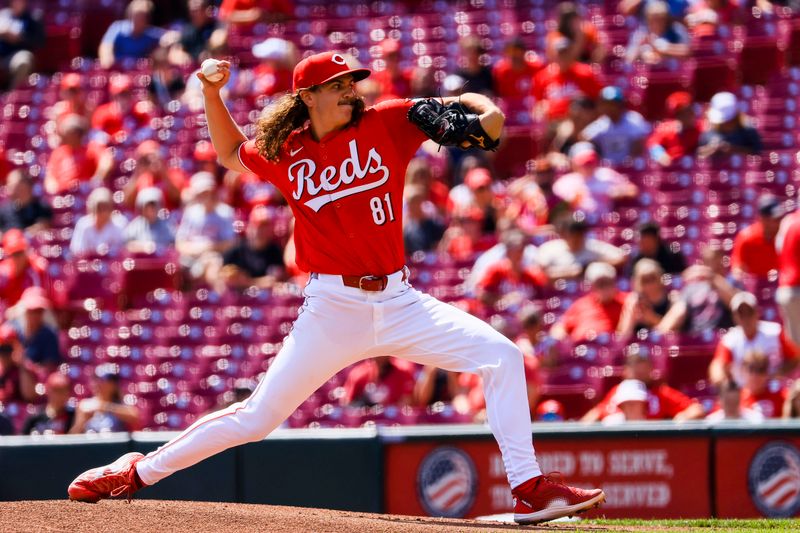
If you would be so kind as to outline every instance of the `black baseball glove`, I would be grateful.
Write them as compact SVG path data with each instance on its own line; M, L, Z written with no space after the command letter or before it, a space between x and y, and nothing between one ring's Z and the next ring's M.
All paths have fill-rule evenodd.
M408 119L424 132L428 137L442 146L457 146L465 149L471 147L492 151L496 150L499 144L499 140L493 139L486 133L480 123L478 115L472 112L459 102L452 102L446 105L433 98L424 98L416 100L409 110L407 115Z

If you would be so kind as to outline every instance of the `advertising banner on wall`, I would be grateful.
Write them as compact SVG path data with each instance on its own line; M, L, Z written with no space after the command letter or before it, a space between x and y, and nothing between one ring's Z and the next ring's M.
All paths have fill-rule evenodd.
M588 487L603 487L608 501L592 516L654 518L689 518L710 516L709 473L710 439L704 436L646 437L632 437L552 438L537 440L536 447L540 464L544 472L559 471L573 485ZM385 513L453 517L471 517L511 512L512 506L511 496L498 447L492 439L439 440L387 443L385 451Z
M715 493L716 515L722 518L781 517L800 516L800 437L787 435L734 435L718 434L715 438Z

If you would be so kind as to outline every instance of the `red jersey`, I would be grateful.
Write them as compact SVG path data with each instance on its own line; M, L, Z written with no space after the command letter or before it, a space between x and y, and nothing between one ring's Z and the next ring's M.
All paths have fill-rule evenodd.
M776 391L766 389L758 394L754 394L749 388L742 388L741 393L740 407L745 408L750 408L762 414L766 418L780 418L782 414L783 405L786 398L786 389L782 388Z
M739 232L735 237L731 260L731 268L740 270L762 278L767 278L770 271L778 269L778 258L775 248L774 240L765 240L764 235L763 224L758 221Z
M780 251L778 255L779 273L779 286L796 287L800 287L800 210L786 217L782 223L781 231L778 233L782 236L781 240Z
M589 339L593 339L598 333L611 333L616 330L627 293L619 291L610 302L602 304L594 294L590 293L574 301L564 314L561 320L563 326L572 339L578 342Z
M94 176L103 147L94 142L76 149L68 145L62 145L53 150L48 161L46 172L48 176L53 176L58 184L58 192L66 191L81 182L90 180Z
M48 264L46 259L32 252L28 252L28 258L29 264L28 268L21 272L17 272L13 260L9 258L0 261L0 300L7 307L12 306L18 302L22 295L25 289L34 286L50 290L47 273Z
M390 359L383 375L379 375L379 367L373 358L360 363L352 368L349 373L345 385L345 394L342 399L344 404L349 404L355 401L360 401L369 405L392 405L409 403L412 395L415 383L414 368L412 364L400 360Z
M510 61L506 58L502 58L492 67L492 74L494 81L494 85L497 96L510 100L522 100L531 93L531 88L534 75L542 69L543 65L539 62L525 61L521 69L517 70L513 69Z
M408 97L411 93L411 72L407 70L393 73L387 70L374 72L370 77L379 87L379 94L384 95L390 95L395 98L402 97Z
M308 272L347 275L385 275L400 270L405 263L402 229L402 197L406 167L420 145L428 137L405 117L412 100L388 100L367 109L358 123L333 132L316 142L312 137L309 126L292 133L282 148L280 161L272 162L259 155L254 139L243 143L238 150L240 161L249 171L274 184L285 197L295 216L295 241L298 268Z
M648 384L647 411L647 418L651 420L656 420L671 419L694 403L694 400L677 390L665 384L652 383ZM612 401L613 397L617 390L618 384L610 389L606 395L596 407L600 412L600 418L602 419L609 415L614 413L617 409Z
M130 131L146 125L150 120L151 116L150 109L151 105L147 102L141 102L137 103L127 116L122 114L117 104L112 101L98 107L93 114L91 121L92 128L103 131L109 135L113 136L123 131Z
M498 293L506 294L513 291L517 291L522 292L533 298L536 289L546 285L547 279L542 271L536 268L525 267L519 272L513 269L511 262L507 257L489 265L484 275L478 282L478 287L493 293Z
M557 64L551 63L535 75L533 85L533 95L537 102L544 101L548 103L547 110L548 119L560 119L567 116L570 103L581 93L591 99L596 99L601 89L600 82L589 65L581 63L575 63L563 73Z
M688 129L683 129L680 122L676 120L673 120L664 122L657 126L655 130L647 140L647 148L657 145L662 146L671 159L677 159L686 155L694 154L698 146L701 132L699 122L694 128Z

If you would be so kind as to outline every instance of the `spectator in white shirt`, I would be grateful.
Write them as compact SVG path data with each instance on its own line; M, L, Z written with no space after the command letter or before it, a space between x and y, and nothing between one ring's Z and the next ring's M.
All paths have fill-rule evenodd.
M639 156L643 153L645 141L651 130L651 126L640 113L627 108L622 90L615 86L606 86L600 93L598 108L601 116L587 126L583 131L581 135L584 139L590 141L598 147L601 157L615 165L623 163L626 158Z
M604 262L619 268L626 260L627 256L623 250L608 243L587 236L589 228L586 222L578 215L558 223L557 228L560 238L546 242L540 246L536 254L536 261L550 280L579 277L590 263L597 262Z
M620 198L633 197L638 194L638 188L624 176L611 168L599 166L599 157L593 145L588 142L579 142L572 147L569 154L573 172L564 175L557 179L553 186L553 192L568 202L573 209L578 209L587 213L606 213L612 210L614 200Z
M769 375L773 377L779 374L784 374L796 366L799 354L796 346L789 341L779 323L759 320L758 303L756 297L748 292L737 292L731 300L731 308L736 326L732 328L722 337L717 345L712 363L709 368L709 377L714 384L720 383L729 377L741 386L745 386L744 360L749 353L762 354L769 362Z
M127 222L124 216L114 210L113 200L111 191L105 187L101 187L92 191L87 200L87 214L77 221L70 244L70 250L74 256L97 255L116 255L121 250L125 243L124 230Z

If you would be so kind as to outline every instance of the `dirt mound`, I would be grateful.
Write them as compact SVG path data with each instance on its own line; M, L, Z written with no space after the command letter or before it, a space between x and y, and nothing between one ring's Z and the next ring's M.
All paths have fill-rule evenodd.
M476 533L529 530L575 530L575 524L557 524L524 527L494 522L479 522L470 520L427 518L261 505L180 501L135 500L129 504L124 501L104 501L97 504L87 504L62 500L0 502L0 532L67 532L72 533L93 532L112 533L121 531L154 533L191 532L235 533L252 532L376 532L431 533L472 532ZM609 528L581 524L580 529L603 531Z

